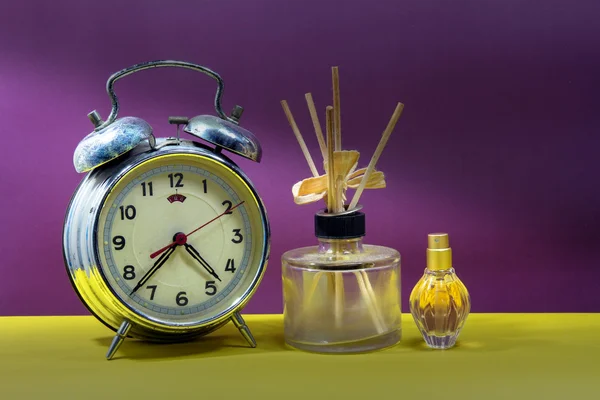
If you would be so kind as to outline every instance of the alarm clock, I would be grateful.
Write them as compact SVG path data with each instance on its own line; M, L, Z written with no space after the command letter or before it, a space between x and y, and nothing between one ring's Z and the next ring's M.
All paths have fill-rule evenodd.
M112 103L112 111L105 122L95 110L87 115L95 127L77 146L73 160L76 172L87 173L76 189L67 208L63 231L63 254L69 278L75 291L88 310L101 322L116 333L106 355L110 360L126 337L155 342L171 342L186 341L209 333L232 321L252 348L257 344L240 312L256 290L265 272L269 256L270 230L265 207L254 185L229 156L238 156L260 163L262 152L260 144L253 134L238 124L244 108L237 105L229 116L223 112L221 104L224 82L217 73L203 66L182 61L162 60L138 64L115 73L107 81L106 88ZM214 102L216 115L201 115L193 117L170 117L169 122L177 126L177 136L164 138L155 137L150 125L142 119L129 116L117 119L119 104L114 88L115 81L135 72L156 67L176 67L199 71L217 80L217 91ZM181 139L181 126L193 139Z

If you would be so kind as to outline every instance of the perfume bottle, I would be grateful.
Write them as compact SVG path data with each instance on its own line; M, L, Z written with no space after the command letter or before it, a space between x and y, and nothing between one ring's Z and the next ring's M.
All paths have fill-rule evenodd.
M417 283L410 294L410 311L425 341L429 347L436 349L447 349L453 347L466 320L470 311L471 300L467 289L457 276L452 264L452 251L450 247L448 234L444 233L428 234L427 266L421 279Z
M352 353L376 350L397 344L401 338L400 253L392 248L362 243L365 233L365 214L354 210L335 214L322 211L315 215L315 234L319 244L287 251L282 257L282 271L284 306L284 337L287 344L301 350L323 353Z

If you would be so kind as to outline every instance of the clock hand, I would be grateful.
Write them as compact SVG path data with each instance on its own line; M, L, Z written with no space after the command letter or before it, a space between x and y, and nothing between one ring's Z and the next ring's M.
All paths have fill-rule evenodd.
M187 252L203 266L208 272L211 275L218 280L221 281L221 280L214 270L202 257L195 248L187 243L184 244L184 245Z
M191 235L201 229L218 219L223 216L229 213L230 213L236 208L242 205L245 201L243 201L238 204L232 207L216 217L202 225L196 229L185 235L186 237ZM174 241L168 245L156 251L150 255L150 258L154 258L156 257L168 249L172 246L178 242Z
M135 287L130 294L131 295L144 285L157 270L161 268L175 250L178 244L176 243L170 247L167 252L163 253L161 257L156 261L151 269L143 276Z

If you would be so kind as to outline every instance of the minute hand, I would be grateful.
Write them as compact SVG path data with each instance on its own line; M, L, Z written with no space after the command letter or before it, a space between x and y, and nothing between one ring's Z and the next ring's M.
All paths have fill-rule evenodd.
M221 281L219 277L214 270L202 257L195 248L187 243L184 244L184 245L187 252L195 259L207 270L209 274L216 278L217 280Z

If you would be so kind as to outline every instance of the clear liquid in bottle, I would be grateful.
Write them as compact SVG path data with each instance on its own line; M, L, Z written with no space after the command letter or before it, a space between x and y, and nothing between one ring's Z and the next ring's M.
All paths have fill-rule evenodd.
M351 353L375 350L395 345L401 338L401 302L400 255L398 251L387 247L363 244L364 226L364 213L354 213L344 216L337 216L338 222L346 218L346 231L338 232L334 229L324 233L317 229L318 245L291 250L282 255L282 270L284 305L284 337L288 345L303 350L324 353ZM348 220L362 218L362 230L348 229ZM338 223L328 219L332 225Z

